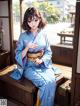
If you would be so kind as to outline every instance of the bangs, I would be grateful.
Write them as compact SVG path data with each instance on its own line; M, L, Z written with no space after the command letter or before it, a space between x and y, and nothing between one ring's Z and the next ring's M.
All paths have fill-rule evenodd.
M39 11L34 8L29 8L27 11L27 15L26 13L27 17L27 20L32 20L35 16L37 18L41 18L41 16L39 12Z
M27 21L30 22L35 19L39 19L39 17L35 15L34 16L32 15L28 17Z

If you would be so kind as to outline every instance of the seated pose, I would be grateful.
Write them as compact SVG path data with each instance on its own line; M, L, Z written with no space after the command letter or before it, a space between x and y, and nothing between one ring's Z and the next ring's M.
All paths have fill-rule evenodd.
M24 31L20 35L18 43L17 42L16 54L15 58L17 62L22 68L24 70L23 72L23 76L28 79L39 89L38 92L38 97L40 102L40 106L54 106L54 99L56 86L56 82L55 77L54 70L52 66L52 62L51 60L52 54L46 32L45 33L44 28L47 22L44 20L41 14L37 9L33 7L29 7L26 11L24 15L22 27Z

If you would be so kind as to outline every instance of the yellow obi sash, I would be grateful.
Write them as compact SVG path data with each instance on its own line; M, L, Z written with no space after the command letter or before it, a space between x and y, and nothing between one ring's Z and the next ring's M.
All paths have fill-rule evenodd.
M38 57L40 59L43 55L43 51L40 51L35 53L33 52L28 52L27 55L28 60L35 62L35 61Z

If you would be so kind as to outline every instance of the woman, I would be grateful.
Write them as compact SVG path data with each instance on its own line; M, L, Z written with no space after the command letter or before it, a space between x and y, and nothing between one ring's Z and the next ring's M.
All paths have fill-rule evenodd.
M15 57L17 62L24 70L23 74L25 78L27 78L32 81L35 86L39 88L38 95L38 96L40 100L40 106L53 106L54 102L54 98L55 94L56 84L54 72L52 68L52 64L51 59L52 53L50 47L50 45L46 34L43 29L45 29L44 28L46 24L46 20L45 22L41 14L38 10L33 7L31 7L27 9L24 15L24 17L22 27L22 28L26 31L20 34L22 35L20 35L16 50L16 55Z

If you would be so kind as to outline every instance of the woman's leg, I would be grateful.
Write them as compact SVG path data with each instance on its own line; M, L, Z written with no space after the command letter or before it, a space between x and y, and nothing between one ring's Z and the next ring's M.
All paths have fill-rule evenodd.
M52 69L48 69L44 71L40 70L42 69L37 69L33 68L35 69L29 68L24 72L24 76L33 82L39 89L39 94L40 102L40 106L53 106L55 93L56 85L56 83L54 73Z

